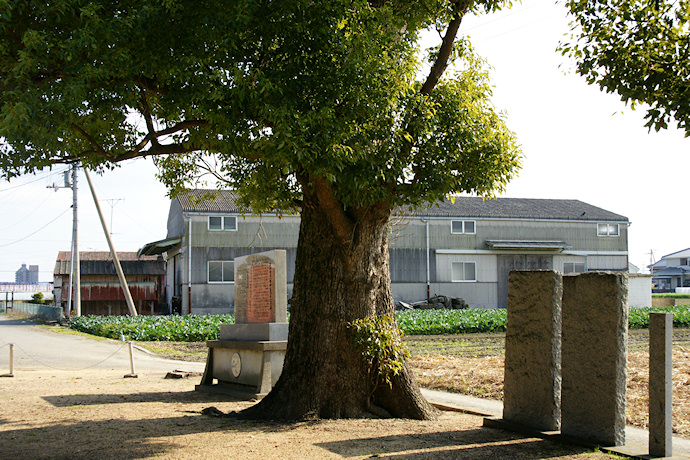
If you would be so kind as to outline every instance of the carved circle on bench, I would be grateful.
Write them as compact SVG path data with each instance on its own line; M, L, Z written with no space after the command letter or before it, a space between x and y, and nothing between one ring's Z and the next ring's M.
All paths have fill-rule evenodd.
M233 376L236 378L240 376L242 366L241 359L239 353L235 353L232 355L231 362L231 368Z

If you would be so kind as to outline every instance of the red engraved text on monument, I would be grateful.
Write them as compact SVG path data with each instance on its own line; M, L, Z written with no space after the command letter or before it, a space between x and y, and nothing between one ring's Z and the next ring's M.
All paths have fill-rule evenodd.
M247 306L247 321L250 323L265 323L275 321L275 291L274 287L275 271L274 267L268 264L260 264L250 267L249 272Z

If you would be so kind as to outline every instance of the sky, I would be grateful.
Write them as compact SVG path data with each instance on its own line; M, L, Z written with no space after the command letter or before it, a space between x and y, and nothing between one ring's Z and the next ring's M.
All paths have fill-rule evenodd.
M652 250L656 261L662 256L690 247L687 231L690 226L690 214L685 207L687 173L690 169L690 140L674 127L657 133L644 127L644 110L631 111L615 94L605 94L571 71L573 65L556 51L559 41L565 39L569 29L565 8L551 0L526 0L507 11L486 16L465 18L461 30L470 37L477 52L489 61L494 87L493 102L496 108L506 112L508 127L515 132L524 154L523 165L518 177L510 183L502 197L576 199L627 217L631 223L629 231L629 261L642 269L650 264ZM0 281L13 282L20 264L39 265L39 281L50 282L58 252L70 250L72 231L72 190L47 188L55 183L62 186L64 166L55 166L52 170L0 183ZM90 174L116 251L136 251L147 243L165 238L167 218L170 202L165 189L155 178L156 169L150 159L131 160L103 175ZM108 251L108 246L84 174L80 172L78 182L79 251Z

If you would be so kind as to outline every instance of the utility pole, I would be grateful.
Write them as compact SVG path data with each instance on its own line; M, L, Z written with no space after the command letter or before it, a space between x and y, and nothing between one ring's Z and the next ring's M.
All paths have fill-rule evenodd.
M77 178L78 164L74 163L71 167L71 173L72 179L70 184L70 171L64 171L64 186L54 185L46 187L56 191L61 188L71 188L73 193L73 226L70 256L70 271L67 310L64 314L68 317L70 316L72 309L73 287L74 289L74 301L76 316L81 316L80 278L80 267L78 243L78 199Z
M72 179L73 201L73 256L72 260L74 261L74 289L75 309L77 317L81 316L80 274L80 262L78 240L78 215L77 196L78 198L77 187L78 166L76 163L72 165Z
M653 266L655 263L654 250L652 249L651 248L649 253L650 257L650 273L652 273L653 275L654 270Z
M120 198L116 199L108 199L104 200L107 201L111 208L111 213L110 234L112 237L113 233L113 212L114 208L120 201L124 201L124 198Z

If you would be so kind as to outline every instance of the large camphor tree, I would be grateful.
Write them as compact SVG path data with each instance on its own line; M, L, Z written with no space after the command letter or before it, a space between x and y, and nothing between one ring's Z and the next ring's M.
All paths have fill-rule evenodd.
M514 138L490 102L491 92L484 64L457 30L467 13L492 12L505 6L503 0L280 0L129 0L61 0L38 2L25 0L0 2L0 167L7 178L59 163L81 162L85 167L99 171L129 158L155 156L162 178L174 194L211 169L224 186L236 190L244 207L255 212L301 212L288 345L283 372L271 394L249 410L248 416L280 419L355 417L371 414L433 419L434 411L421 395L399 349L397 329L380 318L395 317L389 271L389 220L394 209L422 207L455 193L472 192L488 197L502 188L519 168L520 154ZM439 45L427 52L425 66L419 44L428 30L438 31ZM374 346L374 354L361 354L354 337ZM366 319L379 328L354 328Z

